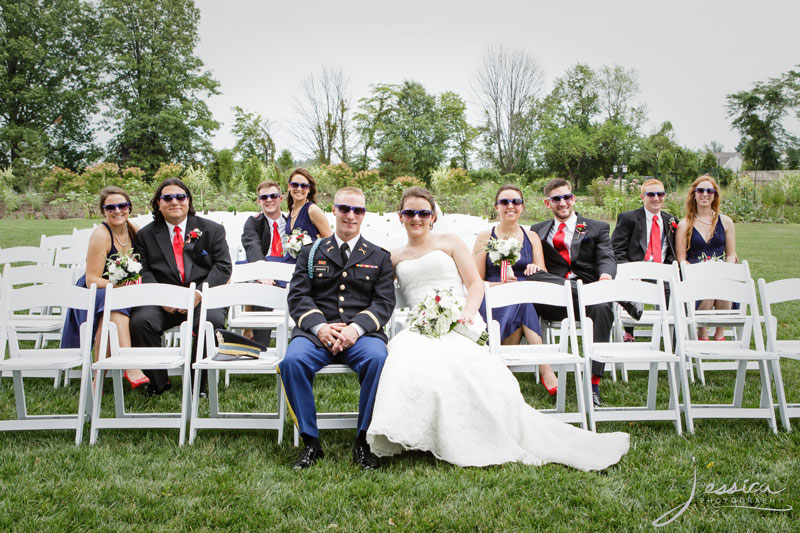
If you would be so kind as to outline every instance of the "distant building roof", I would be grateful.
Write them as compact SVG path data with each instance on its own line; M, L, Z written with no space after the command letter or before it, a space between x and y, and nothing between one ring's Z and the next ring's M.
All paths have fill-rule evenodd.
M717 160L720 167L725 167L727 162L733 158L737 157L741 160L743 160L743 155L738 152L711 152Z

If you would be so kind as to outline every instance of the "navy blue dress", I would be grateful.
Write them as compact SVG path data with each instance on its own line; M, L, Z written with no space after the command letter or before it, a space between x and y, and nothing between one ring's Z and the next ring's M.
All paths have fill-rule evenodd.
M724 261L725 253L725 245L726 235L722 221L720 216L717 221L714 232L708 243L697 230L693 228L690 244L686 258L687 262L692 264L710 260L714 257ZM740 309L739 302L733 302L732 309ZM699 307L701 301L697 301L695 307Z
M61 348L76 348L80 347L80 327L86 320L86 311L68 308L67 311L64 326L62 330ZM96 334L99 320L102 316L104 308L105 292L105 288L98 288L96 292L95 311L95 319L93 324L92 339L94 339ZM111 247L106 257L106 259L118 253L114 243L114 237L109 226L105 222L101 223L108 229L111 237ZM86 277L85 273L76 281L76 286L82 287L86 287ZM119 309L118 311L130 317L130 309ZM108 278L104 275L104 279Z
M502 340L508 337L523 325L541 336L541 329L538 315L532 302L507 306L493 309L493 320L499 321ZM527 265L533 262L532 245L525 231L523 229L523 241L520 258L512 267L514 273L518 280L525 280L524 271ZM487 254L486 258L485 281L492 282L497 282L501 281L500 267L494 265ZM485 298L478 311L486 322ZM493 227L490 236L496 238L495 230Z
M296 217L292 220L291 211L288 213L285 233L287 236L291 234L294 229L299 228L307 232L313 242L317 240L319 232L318 228L313 223L311 220L308 212L311 205L317 205L312 202L307 201L301 208ZM289 256L290 261L296 264L296 259Z

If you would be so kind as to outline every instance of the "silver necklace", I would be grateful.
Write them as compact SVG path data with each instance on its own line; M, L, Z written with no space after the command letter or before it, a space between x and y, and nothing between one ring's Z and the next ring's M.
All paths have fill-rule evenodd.
M125 232L128 236L128 238L124 244L119 238L113 231L111 232L114 237L122 248L127 247L130 242L130 236L128 232L127 231L127 223L126 226L126 232Z

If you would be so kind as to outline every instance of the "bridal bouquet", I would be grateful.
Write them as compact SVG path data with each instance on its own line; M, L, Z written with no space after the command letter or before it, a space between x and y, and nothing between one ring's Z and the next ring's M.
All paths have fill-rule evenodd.
M520 259L522 245L516 238L510 237L503 239L492 237L488 241L484 248L493 264L500 267L501 281L504 283L509 275L509 270L513 274L511 267Z
M467 337L481 345L485 345L488 339L488 334L483 329L476 325L459 324L458 319L463 311L463 304L455 298L451 289L434 289L434 293L427 296L409 311L409 318L411 330L432 338L438 338L451 331L455 331Z
M115 254L106 259L106 270L104 274L115 286L121 284L129 285L137 283L140 278L141 265L138 254Z
M290 235L287 236L283 248L287 252L294 258L298 256L300 251L304 245L311 244L312 242L311 238L306 231L299 228L295 228Z

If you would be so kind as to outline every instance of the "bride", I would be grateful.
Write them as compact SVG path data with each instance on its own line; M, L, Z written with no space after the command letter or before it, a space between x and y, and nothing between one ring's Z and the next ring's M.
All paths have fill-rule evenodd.
M406 450L428 451L438 458L459 466L482 466L514 462L537 465L554 462L585 470L601 470L618 462L629 448L629 435L625 433L592 433L564 423L537 411L525 403L516 379L500 360L490 355L487 348L456 332L448 333L437 339L404 329L388 345L389 354L381 375L367 441L377 456L391 456ZM434 290L449 288L465 305L459 321L464 323L483 322L477 311L483 298L483 285L468 248L456 234L432 234L436 208L433 196L423 187L411 187L402 194L400 217L409 237L407 245L392 251L391 257L400 289L409 305L413 306Z

